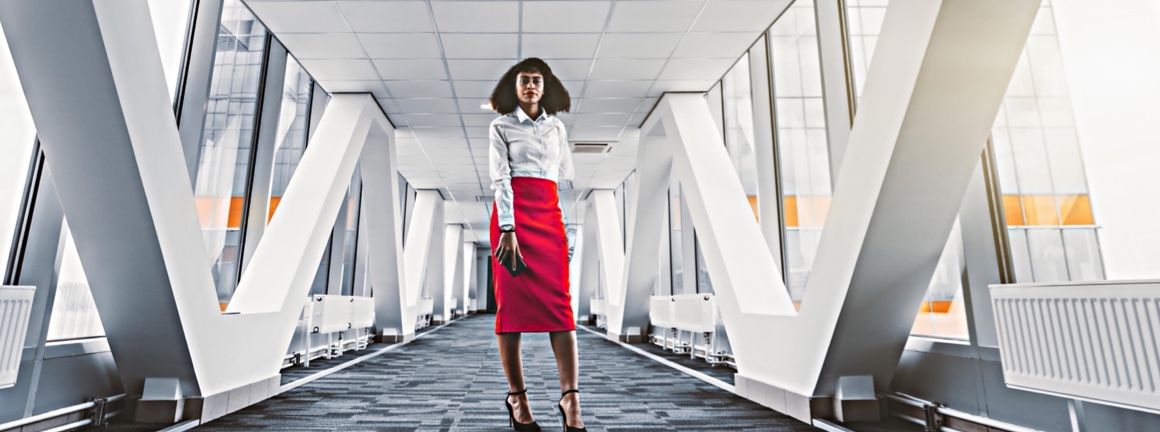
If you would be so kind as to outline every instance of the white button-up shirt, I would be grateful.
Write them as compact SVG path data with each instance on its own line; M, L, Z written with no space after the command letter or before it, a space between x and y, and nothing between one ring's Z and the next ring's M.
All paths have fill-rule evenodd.
M571 150L568 144L565 127L561 121L554 116L543 113L533 121L522 109L517 107L514 112L495 119L490 125L489 137L490 141L489 162L492 182L491 187L494 191L499 226L515 225L511 177L533 177L556 181L559 190L570 190L574 172Z

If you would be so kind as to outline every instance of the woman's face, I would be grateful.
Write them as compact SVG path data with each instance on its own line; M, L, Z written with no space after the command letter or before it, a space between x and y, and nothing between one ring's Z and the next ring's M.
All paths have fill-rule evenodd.
M544 78L539 72L519 72L516 78L516 91L518 98L522 104L537 104L543 96L544 84Z

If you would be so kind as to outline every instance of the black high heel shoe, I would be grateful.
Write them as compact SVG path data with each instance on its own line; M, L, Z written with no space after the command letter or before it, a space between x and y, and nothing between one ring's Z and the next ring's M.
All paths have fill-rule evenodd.
M513 407L509 400L510 396L514 396L527 393L526 387L524 390L513 392L508 392L505 398L505 405L509 413L509 424L515 431L526 432L538 432L542 430L535 421L528 423L520 423L515 420Z
M564 397L571 393L579 393L579 390L575 389L571 389L563 392L558 406L562 419L563 423L563 428L564 432L587 432L586 428L579 428L571 427L567 425L567 416L562 405L562 401Z

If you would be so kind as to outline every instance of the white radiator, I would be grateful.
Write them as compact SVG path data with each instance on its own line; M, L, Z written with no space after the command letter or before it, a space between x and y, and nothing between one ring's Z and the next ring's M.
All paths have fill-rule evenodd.
M1134 282L1115 282L992 286L991 291L1005 381L1008 387L1151 412L1160 412L1160 281L1138 281Z
M716 330L716 318L717 308L715 298L712 294L684 294L672 296L673 302L673 326L681 330L699 333L710 333Z
M674 300L672 296L652 296L650 299L650 308L649 313L650 317L650 321L653 327L667 329L675 327L674 320Z
M590 301L590 313L593 315L605 315L605 300L603 299L592 298Z
M373 326L375 317L374 306L374 299L370 297L353 297L353 304L351 322L352 327L357 329L366 328Z
M36 287L26 286L0 286L0 389L13 387L16 383L28 328L34 295Z
M314 301L312 322L313 328L313 333L320 333L324 334L342 331L352 328L351 321L353 306L353 297L334 295L314 295Z

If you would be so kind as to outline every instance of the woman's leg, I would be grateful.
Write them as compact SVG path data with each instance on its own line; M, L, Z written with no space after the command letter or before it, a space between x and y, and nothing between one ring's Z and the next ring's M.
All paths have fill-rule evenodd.
M556 358L561 388L561 392L573 389L578 389L578 358L575 331L567 331L565 332L550 332L550 338L552 347ZM568 426L580 428L584 427L581 415L579 399L579 394L574 392L567 395L560 402L569 421Z
M513 392L526 389L523 375L520 343L521 333L503 333L497 335L499 352L501 360L509 386L509 391ZM530 423L534 421L526 393L509 397L508 401L512 404L515 420L521 423Z

